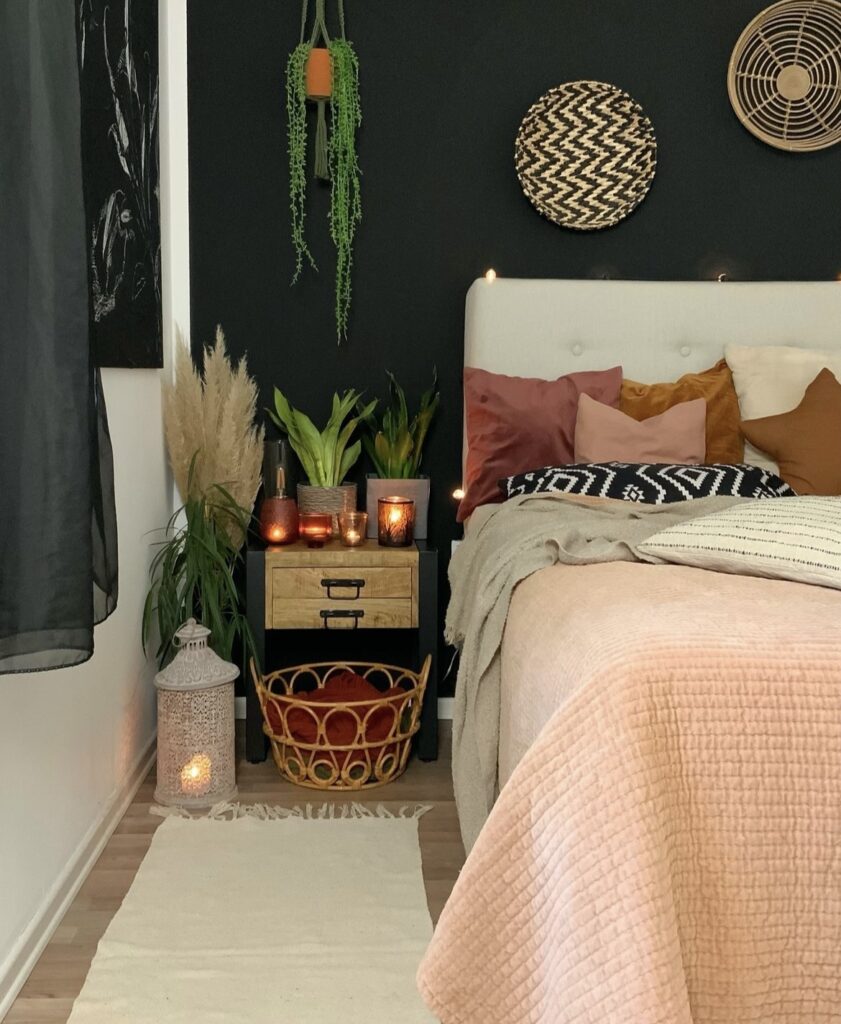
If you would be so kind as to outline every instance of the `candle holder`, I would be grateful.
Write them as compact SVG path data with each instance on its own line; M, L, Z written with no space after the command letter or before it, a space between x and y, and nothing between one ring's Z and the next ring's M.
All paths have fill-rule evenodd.
M390 547L408 547L413 543L414 531L415 506L413 500L408 498L395 496L378 498L378 542L381 546Z
M237 667L222 660L206 644L211 631L190 618L176 633L177 656L155 678L158 696L157 782L154 798L159 804L188 807L205 807L236 798L234 680L240 674Z
M368 517L367 513L355 511L353 512L341 512L338 516L340 536L343 545L349 547L356 547L363 544L366 536Z
M260 535L265 543L271 545L280 545L294 542L298 538L299 526L299 519L297 505L293 498L282 496L265 498L260 506L259 519Z
M331 537L333 528L333 516L327 513L299 513L299 534L309 547L320 548Z

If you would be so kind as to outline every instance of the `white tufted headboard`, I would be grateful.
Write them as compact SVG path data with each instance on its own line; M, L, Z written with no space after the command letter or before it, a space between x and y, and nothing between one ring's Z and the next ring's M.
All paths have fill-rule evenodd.
M841 350L841 282L738 283L512 279L476 280L468 291L466 303L464 365L510 375L552 379L569 372L622 365L625 376L649 383L674 380L684 373L707 369L722 357L725 344L780 345Z

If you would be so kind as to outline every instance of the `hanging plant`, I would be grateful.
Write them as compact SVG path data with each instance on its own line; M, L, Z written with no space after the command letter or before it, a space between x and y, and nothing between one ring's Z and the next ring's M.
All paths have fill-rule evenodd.
M305 41L308 0L303 0L301 41L290 54L286 79L291 227L292 240L296 258L293 284L297 281L305 262L317 269L305 236L307 182L308 100L317 103L317 112L314 163L314 176L331 183L330 232L337 254L335 298L335 312L338 342L346 337L352 293L351 280L354 236L362 215L360 176L356 147L356 136L362 120L359 93L358 59L352 45L345 37L343 0L337 0L341 36L331 40L325 22L325 0L316 0L315 20L309 42ZM326 106L330 105L330 123L328 132Z

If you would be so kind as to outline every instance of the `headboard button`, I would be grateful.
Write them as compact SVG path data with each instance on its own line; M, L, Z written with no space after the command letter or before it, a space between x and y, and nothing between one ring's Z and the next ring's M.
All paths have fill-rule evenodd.
M680 354L684 357L688 357L691 353L691 348L687 345L683 345L680 350Z
M583 352L583 345L580 343L574 343L571 348L572 354L576 356L580 356Z

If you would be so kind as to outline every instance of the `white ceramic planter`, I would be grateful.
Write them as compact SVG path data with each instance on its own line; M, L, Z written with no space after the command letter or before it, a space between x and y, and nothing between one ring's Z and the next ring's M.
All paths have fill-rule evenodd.
M426 540L428 533L428 513L430 489L430 481L428 477L409 479L383 479L369 475L366 482L366 510L368 514L368 526L367 537L377 538L377 502L380 497L397 496L411 498L415 503L415 521L414 536L416 540Z

